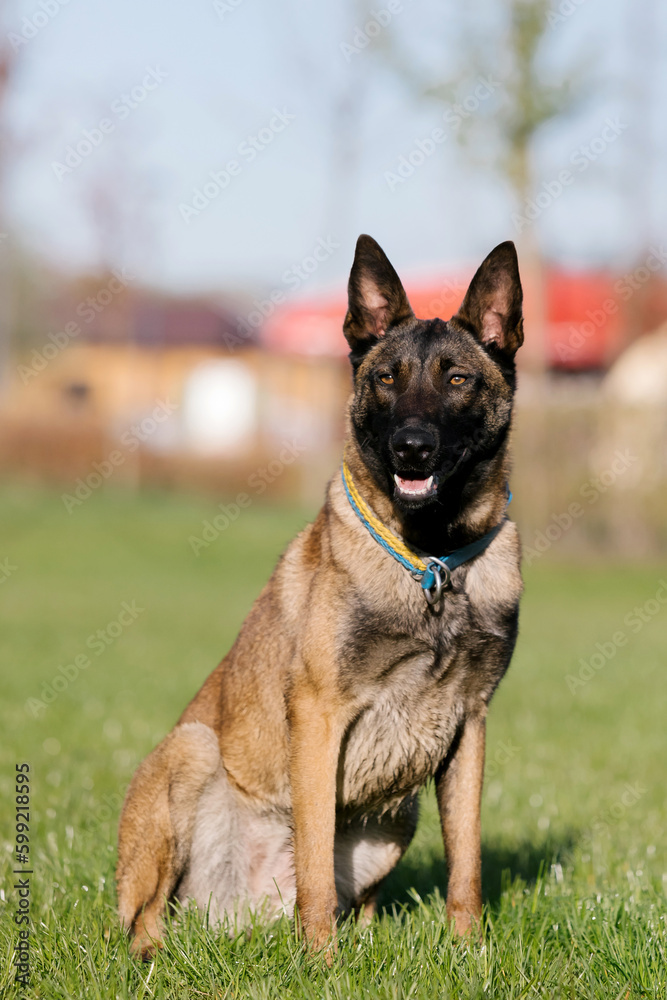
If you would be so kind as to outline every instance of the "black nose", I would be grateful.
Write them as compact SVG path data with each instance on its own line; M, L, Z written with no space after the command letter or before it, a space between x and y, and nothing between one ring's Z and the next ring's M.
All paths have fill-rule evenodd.
M405 468L414 468L426 462L435 450L437 443L433 434L427 430L416 427L404 427L395 432L391 440L393 451Z

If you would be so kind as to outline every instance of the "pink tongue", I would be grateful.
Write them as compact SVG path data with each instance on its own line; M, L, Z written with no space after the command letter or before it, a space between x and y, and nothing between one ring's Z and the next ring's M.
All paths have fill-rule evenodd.
M407 480L397 476L399 487L406 492L420 492L426 489L428 481L427 479L417 480Z

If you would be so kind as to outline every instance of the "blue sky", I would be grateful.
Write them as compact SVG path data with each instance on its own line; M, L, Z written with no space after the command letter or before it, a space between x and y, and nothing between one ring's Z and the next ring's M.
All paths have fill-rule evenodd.
M307 282L307 290L339 284L349 268L356 236L364 230L377 237L401 272L417 274L481 259L495 243L518 235L511 215L518 209L505 182L470 165L450 131L407 179L393 186L387 178L443 121L442 105L417 100L370 49L345 50L368 19L361 4L257 0L113 0L43 1L54 16L36 18L40 28L21 46L10 109L15 157L8 184L10 222L30 250L67 268L90 268L101 262L132 267L142 279L170 289L209 290L235 287L280 287L284 271L303 261L322 238L339 244ZM562 169L570 169L574 178L531 226L547 256L571 266L596 265L628 266L648 242L659 240L667 222L665 118L662 109L666 90L667 10L655 0L556 0L553 9L571 11L547 33L543 71L556 77L576 62L592 72L590 95L576 113L546 128L534 150L541 184L553 185ZM370 8L391 13L385 32L395 32L419 69L458 66L462 52L460 3L380 0ZM41 9L39 0L14 4L5 16L5 31L17 36ZM502 3L476 0L465 8L480 20L480 35L502 16ZM236 163L224 189L199 199L198 215L183 209L229 162ZM100 139L68 174L58 170L68 148L91 140ZM584 170L572 167L572 156L593 142L600 151ZM619 123L612 141L607 119Z

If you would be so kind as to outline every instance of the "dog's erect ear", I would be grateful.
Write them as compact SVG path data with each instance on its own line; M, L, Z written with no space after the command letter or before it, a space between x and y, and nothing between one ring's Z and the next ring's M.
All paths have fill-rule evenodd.
M353 356L360 356L392 327L404 320L412 317L413 313L398 275L379 245L369 235L361 235L358 240L348 286L348 309L343 328Z
M493 347L512 357L523 342L522 293L516 250L512 241L506 241L492 250L474 275L463 302L455 318L472 327L477 337L484 346Z

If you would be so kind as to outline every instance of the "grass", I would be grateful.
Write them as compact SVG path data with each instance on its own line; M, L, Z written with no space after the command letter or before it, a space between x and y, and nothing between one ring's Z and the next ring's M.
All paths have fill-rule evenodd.
M527 572L519 645L513 663L491 706L483 816L485 913L482 945L452 942L444 918L445 869L432 789L424 793L422 820L416 839L386 888L382 912L364 932L350 922L341 928L339 951L330 970L304 953L287 921L230 937L205 927L188 911L169 928L166 947L151 967L132 962L114 911L115 832L122 794L138 762L169 729L185 704L226 649L280 551L306 518L301 511L253 506L196 557L188 542L216 512L215 503L199 499L100 493L68 515L57 493L11 487L0 498L6 567L16 566L0 586L0 640L4 651L0 777L2 864L0 995L54 998L394 998L663 997L667 994L665 740L667 605L650 603L659 589L659 568L580 568L540 562ZM13 888L14 766L24 760L31 766L31 986L19 992L14 985L17 891ZM585 684L567 683L599 649L610 654ZM90 662L75 675L58 672L84 654ZM141 610L116 628L123 601ZM637 605L644 609L640 628L623 621ZM611 639L621 629L628 637L622 645Z

